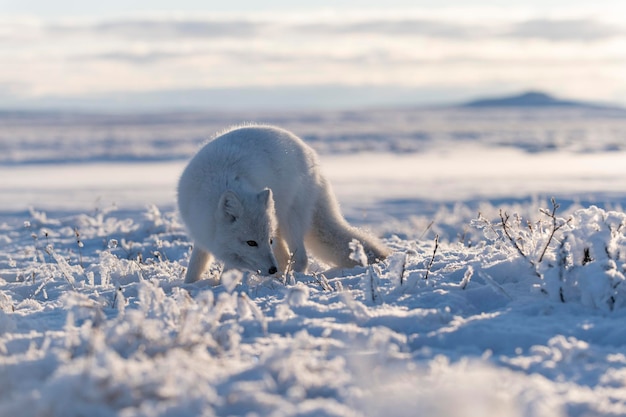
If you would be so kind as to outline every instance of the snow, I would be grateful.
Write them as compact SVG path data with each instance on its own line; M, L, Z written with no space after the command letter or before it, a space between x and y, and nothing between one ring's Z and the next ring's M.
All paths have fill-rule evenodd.
M460 120L458 110L400 110L351 115L361 122L352 125L345 113L284 116L284 124L299 132L321 132L311 143L320 151L322 163L349 220L382 236L395 253L378 265L333 271L314 261L310 272L276 280L241 271L227 271L218 287L205 280L185 285L184 277L191 246L173 208L175 182L186 161L179 153L154 158L154 118L135 117L132 126L108 125L103 129L136 138L134 142L112 141L107 151L114 157L101 157L102 147L82 147L80 162L68 151L76 141L97 143L103 134L93 116L75 117L66 124L69 133L56 149L40 123L12 121L12 131L29 138L29 146L17 140L4 142L5 156L21 154L0 166L0 415L25 416L211 416L215 415L330 416L617 416L626 415L626 286L626 213L626 170L618 118L597 113L573 119L571 111L509 112L505 118L477 112ZM586 132L609 132L594 143L585 134L552 147L529 148L535 142L494 144L494 138L512 131L536 132L535 139L559 135L577 126ZM180 136L184 156L194 151L189 136L199 123L171 122L171 115L157 129L170 150ZM390 117L403 122L391 129L390 143L400 143L406 132L419 128L433 140L417 152L400 152L382 139ZM454 118L456 130L473 130L477 135L461 142L442 134ZM363 147L363 132L378 138L379 150ZM229 124L235 116L224 117L224 127Z

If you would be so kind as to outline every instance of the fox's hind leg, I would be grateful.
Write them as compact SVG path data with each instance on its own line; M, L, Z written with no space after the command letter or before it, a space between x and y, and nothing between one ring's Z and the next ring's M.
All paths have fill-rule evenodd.
M358 264L350 256L352 251L350 247L351 240L357 239L363 246L370 264L385 259L391 252L386 246L373 237L349 225L342 215L330 184L325 179L322 184L322 191L316 203L313 218L312 226L307 236L307 243L315 255L325 261L340 267L352 267Z
M193 248L188 267L185 278L185 283L192 283L198 281L212 259L212 255L208 252L202 249L196 244Z

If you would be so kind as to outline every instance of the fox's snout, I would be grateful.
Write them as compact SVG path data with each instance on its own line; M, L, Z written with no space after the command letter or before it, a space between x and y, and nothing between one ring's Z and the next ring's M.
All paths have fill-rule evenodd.
M264 270L260 269L256 269L257 274L264 275L266 274L269 275L267 276L276 274L278 272L278 268L275 266L273 265L268 268L270 269Z
M273 275L277 273L278 272L277 263L277 262L273 253L270 253L269 266L269 267L265 272L269 275Z
M273 254L274 253L270 253L268 259L264 262L260 262L256 264L256 268L252 268L252 270L256 270L257 274L266 275L270 276L275 274L280 270L277 266L277 262Z

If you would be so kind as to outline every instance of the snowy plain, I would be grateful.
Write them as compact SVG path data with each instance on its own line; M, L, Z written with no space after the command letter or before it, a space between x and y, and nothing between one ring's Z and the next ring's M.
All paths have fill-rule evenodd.
M397 109L343 112L224 114L99 115L2 113L0 121L0 415L29 416L187 416L198 415L347 416L626 416L626 214L626 114L615 110L583 109L545 110ZM190 285L182 282L191 247L174 209L175 183L189 156L215 132L241 122L267 122L293 130L316 149L349 220L380 235L395 253L380 265L333 271L314 261L310 272L278 280L235 271L224 272L221 285L212 288L206 280Z

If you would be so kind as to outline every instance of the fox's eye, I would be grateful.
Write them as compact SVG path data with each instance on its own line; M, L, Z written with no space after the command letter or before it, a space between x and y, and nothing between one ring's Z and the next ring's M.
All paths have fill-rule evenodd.
M273 243L273 239L271 237L269 243L270 241L270 245L274 244Z
M252 240L248 240L246 243L249 245L247 246L255 247L259 246L258 245L256 241Z

